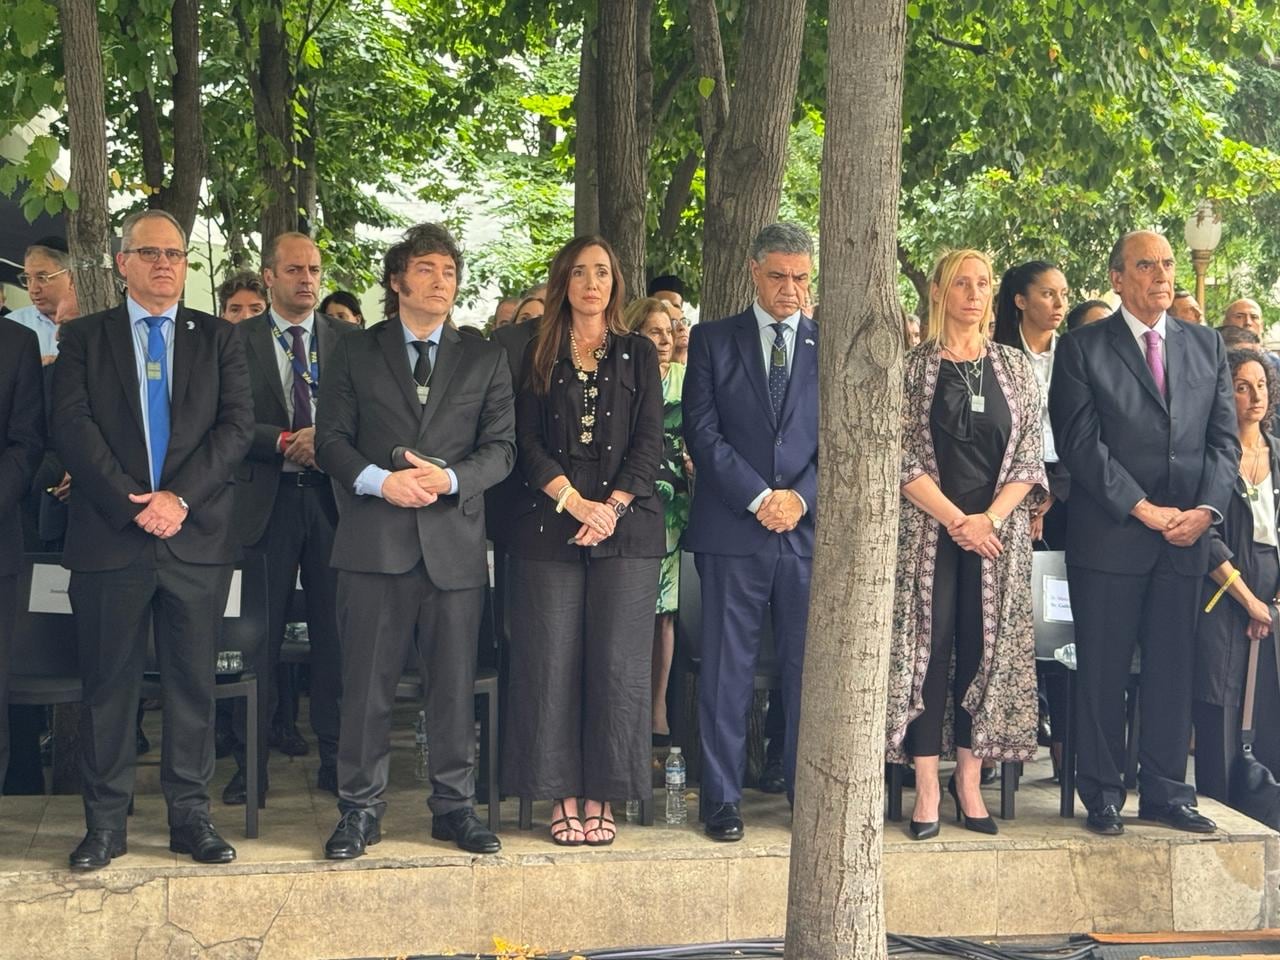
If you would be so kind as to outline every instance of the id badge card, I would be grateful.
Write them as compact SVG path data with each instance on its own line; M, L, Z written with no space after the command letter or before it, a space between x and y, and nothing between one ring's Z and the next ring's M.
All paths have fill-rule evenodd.
M417 396L419 403L425 405L428 399L430 386L418 385L416 389Z
M146 376L149 381L158 381L163 378L161 361L146 361Z
M982 395L972 395L970 402L971 410L975 413L983 413L985 410L985 397Z

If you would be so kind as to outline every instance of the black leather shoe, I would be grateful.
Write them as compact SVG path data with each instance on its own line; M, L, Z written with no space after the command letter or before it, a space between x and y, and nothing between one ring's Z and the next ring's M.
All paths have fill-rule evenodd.
M1197 833L1214 833L1217 828L1214 821L1200 813L1195 806L1188 804L1173 804L1156 808L1139 806L1138 816L1140 820L1157 822L1178 830Z
M352 810L343 815L325 846L325 858L339 860L354 859L364 854L367 847L377 844L381 838L379 821L373 814L365 810Z
M1124 826L1117 807L1111 803L1098 810L1089 812L1086 821L1086 826L1090 831L1105 836L1118 836L1124 832Z
M269 746L290 757L298 757L307 755L309 751L309 746L295 728L288 728L278 727L271 730L268 740Z
M126 832L104 829L89 829L80 844L69 855L70 869L84 871L100 869L108 866L113 858L124 855L127 851Z
M948 791L953 799L955 806L957 822L961 822L966 830L987 835L997 835L998 827L994 820L989 814L982 818L971 817L963 811L958 793L958 789L954 775L948 780Z
M211 823L206 820L198 820L180 827L170 828L170 851L177 853L190 855L195 862L212 864L232 862L236 856L236 850L221 837Z
M939 835L940 831L940 824L938 820L925 822L911 820L909 827L909 833L912 839L917 841L930 839Z
M317 778L317 788L332 794L336 797L338 794L338 787L336 765L323 765L319 767Z
M246 778L243 769L238 769L222 792L222 802L227 805L244 805L246 801L247 789ZM265 798L267 787L265 781L261 787L258 805L261 810L266 807Z
M501 850L501 840L483 824L471 807L456 810L444 815L434 816L432 820L431 835L433 839L453 842L461 849L467 852L481 854L495 854Z
M758 789L767 794L780 794L786 792L787 786L781 761L770 761L765 765L758 782Z
M707 817L704 827L705 834L710 838L717 841L728 842L739 841L744 837L745 827L740 811L738 803L722 803L717 805L711 814Z

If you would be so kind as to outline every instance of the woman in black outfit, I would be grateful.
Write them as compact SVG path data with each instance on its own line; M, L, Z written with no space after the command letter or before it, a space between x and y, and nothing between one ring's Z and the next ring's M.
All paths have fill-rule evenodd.
M512 609L520 612L512 625L508 733L504 753L504 789L524 798L554 797L551 836L560 845L608 845L617 832L608 799L650 797L650 658L660 559L666 551L663 511L654 486L663 448L663 405L657 351L646 337L630 334L622 321L623 279L612 248L600 237L578 237L563 248L552 263L542 326L525 353L516 402L518 463L525 485L510 537Z
M1251 640L1260 639L1253 750L1256 757L1274 772L1280 774L1280 674L1277 669L1277 651L1271 625L1280 579L1280 556L1277 549L1277 515L1280 511L1280 443L1270 432L1279 394L1274 368L1254 351L1238 349L1228 353L1242 452L1240 471L1222 523L1210 528L1210 568L1202 590L1202 612L1224 584L1229 597L1223 596L1198 618L1192 713L1196 737L1195 776L1197 791L1228 804L1228 773L1238 749L1244 688Z

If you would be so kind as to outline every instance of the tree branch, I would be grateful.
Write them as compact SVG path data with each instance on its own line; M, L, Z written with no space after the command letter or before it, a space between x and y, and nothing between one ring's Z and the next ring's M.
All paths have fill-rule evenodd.
M964 51L982 55L988 54L990 51L985 45L956 40L946 37L935 31L930 31L929 36L937 42L943 45Z
M655 95L653 111L653 120L655 125L661 124L671 107L680 86L688 76L693 64L690 59L683 59L668 75L666 79Z
M659 216L658 224L660 235L665 238L673 238L681 224L682 215L688 203L693 180L696 174L701 157L699 152L690 150L672 171Z

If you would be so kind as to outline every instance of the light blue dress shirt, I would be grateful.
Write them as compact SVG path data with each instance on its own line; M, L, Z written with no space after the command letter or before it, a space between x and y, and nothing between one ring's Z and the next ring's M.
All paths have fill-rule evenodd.
M791 373L798 333L798 325L801 314L800 310L780 321L768 314L757 301L753 303L753 310L759 329L764 369L767 378L776 335L772 325L777 322L783 322L783 338L786 343L786 361L788 377ZM767 488L759 493L748 505L748 511L755 515L766 496L773 491ZM802 515L807 512L807 504L797 492L796 496L802 504Z
M40 354L43 356L56 355L58 351L57 330L57 324L38 310L33 304L14 310L8 315L9 319L35 332L39 341Z
M126 302L130 323L138 384L140 406L144 428L144 437L148 458L149 476L156 476L155 466L152 461L146 370L149 328L145 320L151 316L163 316L167 319L160 327L166 346L165 372L168 391L172 399L174 383L173 361L174 353L174 325L177 308L176 303L159 314L153 314L129 297Z
M383 497L382 487L391 472L374 464L368 464L357 477L354 486L354 492L358 495ZM401 322L397 320L401 327L404 339L407 362L411 373L417 361L419 351L412 345L418 338ZM434 345L429 352L432 362L433 373L437 360L443 323L430 333L425 341ZM456 494L458 490L458 483L456 475L452 468L445 467L445 471L450 481L450 487L446 495Z

